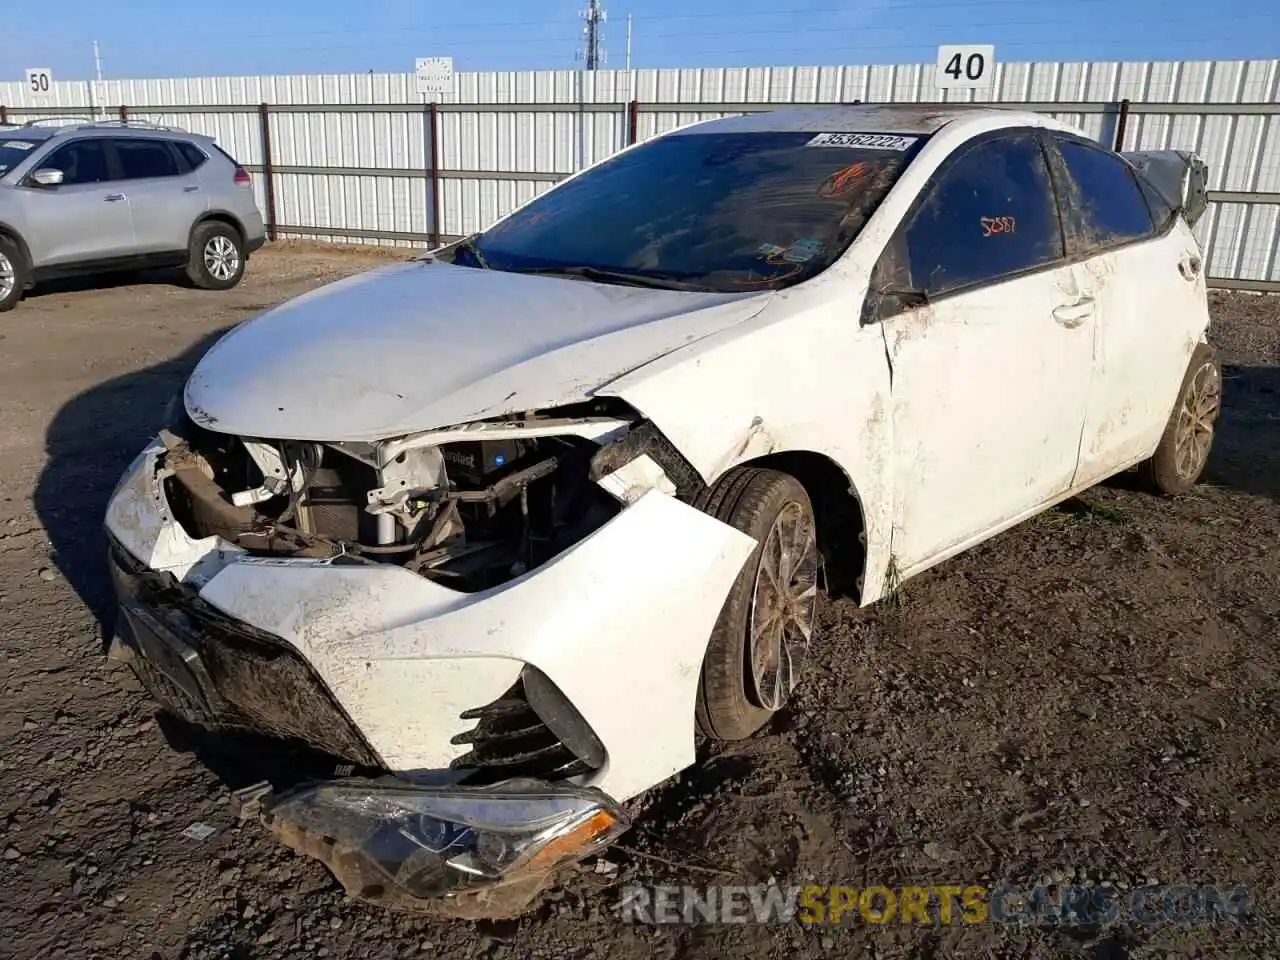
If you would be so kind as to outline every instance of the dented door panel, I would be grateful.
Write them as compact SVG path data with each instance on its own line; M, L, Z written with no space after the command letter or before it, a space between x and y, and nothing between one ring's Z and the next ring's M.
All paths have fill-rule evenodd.
M1053 312L1080 299L1069 267L1006 281L891 318L882 324L892 371L892 415L895 444L893 554L904 578L955 551L951 549L1000 526L1069 489L1075 471L1078 445L1088 397L1092 356L1092 320L1065 326Z
M1203 339L1207 326L1207 296L1203 274L1188 282L1178 268L1182 258L1199 254L1190 231L1181 225L1165 236L1104 253L1079 266L1080 281L1098 305L1093 383L1080 451L1080 464L1075 486L1094 483L1151 455L1159 442L1195 346Z

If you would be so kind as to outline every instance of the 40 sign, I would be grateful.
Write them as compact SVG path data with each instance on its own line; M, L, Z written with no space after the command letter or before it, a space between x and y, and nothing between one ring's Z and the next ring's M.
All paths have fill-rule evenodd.
M989 89L994 85L995 67L995 49L993 45L944 45L939 47L936 68L936 86L941 89Z

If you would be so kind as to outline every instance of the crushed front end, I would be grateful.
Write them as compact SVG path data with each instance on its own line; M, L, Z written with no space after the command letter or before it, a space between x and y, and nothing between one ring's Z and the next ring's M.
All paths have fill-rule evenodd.
M724 598L755 542L691 506L703 481L649 423L615 401L483 422L370 444L234 437L192 422L179 402L169 424L122 478L107 512L111 565L121 610L113 648L169 712L209 730L247 730L316 750L346 775L292 786L263 803L263 820L283 842L326 863L353 897L464 916L518 914L559 867L600 850L628 825L622 803L693 762L693 709L702 653Z

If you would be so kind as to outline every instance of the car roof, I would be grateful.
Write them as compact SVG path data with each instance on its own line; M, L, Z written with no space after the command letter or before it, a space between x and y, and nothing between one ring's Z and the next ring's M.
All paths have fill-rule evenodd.
M776 110L708 121L678 131L684 133L772 132L830 132L931 134L950 123L961 120L989 123L990 119L997 118L1009 125L1021 124L1029 115L1016 109L953 107L937 104L867 104L855 105L833 104L829 106L782 107Z
M12 139L46 140L53 137L74 134L81 136L119 136L123 134L128 136L205 139L209 138L179 128L127 121L108 120L54 125L42 125L38 120L29 125L5 128L0 128L0 136Z

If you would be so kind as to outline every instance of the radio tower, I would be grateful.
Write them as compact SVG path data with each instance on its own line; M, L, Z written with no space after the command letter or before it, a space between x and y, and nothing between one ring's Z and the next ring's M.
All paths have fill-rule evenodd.
M600 4L600 0L589 0L589 6L581 13L585 23L583 30L584 48L580 55L584 61L586 70L595 70L604 62L605 54L602 43L603 39L602 26L606 19L606 13Z

